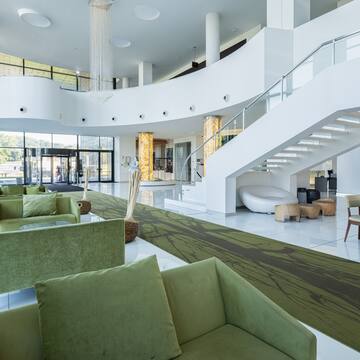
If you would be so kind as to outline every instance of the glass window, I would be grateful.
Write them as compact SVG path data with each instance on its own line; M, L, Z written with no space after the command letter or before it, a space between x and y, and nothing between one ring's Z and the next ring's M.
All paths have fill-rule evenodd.
M113 138L111 137L100 137L100 149L103 150L113 150Z
M23 144L24 138L24 133L22 132L12 132L0 131L0 147L21 147L22 149L24 142Z
M30 148L49 148L52 146L51 135L52 134L32 133L25 133L25 147Z
M23 75L23 71L22 67L12 65L8 65L0 64L0 76L21 76Z
M49 65L36 62L27 60L25 60L25 75L28 76L35 76L51 78L51 66Z
M89 181L99 181L99 152L90 152L80 151L79 156L82 164L83 170L83 172L87 166L90 170ZM83 180L84 182L84 177Z
M76 135L58 134L53 134L53 148L59 148L76 149L77 147L77 137Z
M23 170L24 172L23 165L24 153L23 149L9 148L0 148L0 184L23 184L23 175L24 177Z
M23 59L19 57L14 56L3 53L0 53L0 62L2 63L15 65L22 66Z
M93 136L79 136L79 149L85 149L94 150L98 150L99 148L99 137Z

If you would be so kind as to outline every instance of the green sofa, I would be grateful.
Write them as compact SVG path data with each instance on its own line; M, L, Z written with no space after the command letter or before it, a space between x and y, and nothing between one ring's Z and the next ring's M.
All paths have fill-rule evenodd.
M99 222L69 225L14 232L0 233L0 293L8 292L31 287L38 281L66 275L118 266L124 264L124 221L119 219Z
M46 186L42 185L23 185L17 184L19 185L4 185L0 186L0 198L3 196L20 196L25 194L29 194L46 193L48 190Z
M182 360L312 360L316 359L316 338L311 332L228 267L216 259L211 259L163 272L162 277L182 354L175 359ZM42 360L38 306L36 304L0 314L0 359L15 360ZM142 328L132 335L147 340ZM117 336L115 327L111 336ZM104 360L110 358L103 355ZM86 359L86 353L82 358Z
M22 227L35 223L48 224L50 225L60 221L70 223L80 223L80 212L79 207L75 201L69 197L61 196L56 198L56 214L52 215L29 217L23 218L23 201L22 197L8 198L0 199L0 232L15 231L21 230Z

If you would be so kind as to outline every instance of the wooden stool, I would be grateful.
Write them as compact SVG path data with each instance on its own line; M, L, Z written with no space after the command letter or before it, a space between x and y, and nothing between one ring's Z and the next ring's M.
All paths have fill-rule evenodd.
M305 217L309 219L316 219L318 218L320 214L321 208L319 205L315 204L301 204L299 205L300 207L301 217Z
M332 199L321 199L313 202L313 204L319 205L321 210L322 215L327 216L335 216L336 212L336 202Z
M298 204L283 204L281 205L276 205L275 208L275 220L278 221L285 222L285 220L291 220L291 218L295 218L295 220L299 222L300 220L300 208Z

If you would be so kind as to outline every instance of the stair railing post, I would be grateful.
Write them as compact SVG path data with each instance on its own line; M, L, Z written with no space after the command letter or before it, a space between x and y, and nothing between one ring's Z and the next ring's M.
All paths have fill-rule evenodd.
M335 65L336 61L336 42L335 38L332 42L332 65Z
M244 132L245 128L245 113L246 107L245 107L242 112L242 129Z
M281 101L285 100L284 99L284 76L282 76L281 81Z

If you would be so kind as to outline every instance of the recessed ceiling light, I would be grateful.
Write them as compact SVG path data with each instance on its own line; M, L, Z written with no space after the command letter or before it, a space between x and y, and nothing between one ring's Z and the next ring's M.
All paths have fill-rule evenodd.
M41 28L46 28L50 26L51 24L51 20L47 17L31 9L28 9L22 8L17 11L19 17L25 22L33 26Z
M134 8L134 10L135 16L139 19L147 21L152 21L157 19L160 15L160 11L156 8L146 5L139 5Z
M117 37L113 37L112 40L113 47L114 46L120 48L126 48L131 46L131 41Z

